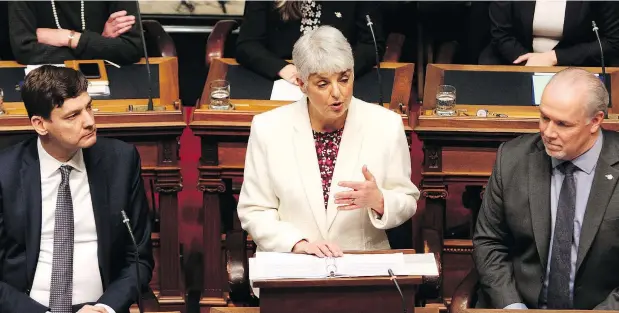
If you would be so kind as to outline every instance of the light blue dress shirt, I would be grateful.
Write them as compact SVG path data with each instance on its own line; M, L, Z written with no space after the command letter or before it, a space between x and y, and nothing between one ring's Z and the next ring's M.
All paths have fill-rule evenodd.
M589 195L593 181L594 173L603 144L603 135L601 131L592 148L571 162L581 170L576 170L574 174L576 185L576 204L574 220L574 236L571 249L571 263L569 289L571 297L573 297L576 264L581 230ZM549 246L548 260L545 277L540 297L540 308L546 309L547 290L549 279L550 266L555 223L557 209L560 193L564 178L563 173L556 167L565 161L551 158L552 166L551 189L551 236ZM522 303L513 303L503 309L527 309L526 305Z

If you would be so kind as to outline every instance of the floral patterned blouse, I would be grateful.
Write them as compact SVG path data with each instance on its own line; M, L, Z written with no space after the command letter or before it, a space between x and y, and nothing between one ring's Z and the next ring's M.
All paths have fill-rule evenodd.
M341 140L343 128L338 130L330 132L321 132L313 131L313 133L321 178L325 208L326 209L328 203L330 187Z
M321 24L321 4L319 4L313 0L305 0L302 2L301 9L302 17L301 21L300 32L304 34L319 27Z

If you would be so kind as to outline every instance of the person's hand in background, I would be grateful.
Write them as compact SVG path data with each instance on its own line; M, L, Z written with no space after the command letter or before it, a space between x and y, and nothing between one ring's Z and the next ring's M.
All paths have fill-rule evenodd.
M529 53L522 55L516 59L513 63L523 65L522 62L526 61L525 66L555 66L557 63L556 54L554 50L542 53Z
M37 38L38 43L44 44L52 46L59 47L69 46L69 36L72 31L64 29L38 28L37 28L36 32ZM74 32L74 36L70 43L72 44L71 48L75 48L79 39L81 34L78 32Z
M292 64L288 64L283 68L279 71L278 75L283 79L294 85L298 85L297 80L298 73L297 70L296 66Z
M105 24L102 36L108 38L115 38L130 30L136 21L135 16L131 15L127 15L127 11L123 10L111 14Z

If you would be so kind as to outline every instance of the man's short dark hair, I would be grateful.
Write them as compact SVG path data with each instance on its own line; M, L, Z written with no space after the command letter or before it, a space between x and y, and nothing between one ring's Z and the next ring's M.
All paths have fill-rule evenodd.
M88 86L88 82L84 75L80 72L70 68L51 66L53 65L44 65L32 71L26 76L25 81L21 89L21 95L26 109L30 118L34 116L40 116L45 119L49 119L53 109L61 107L66 99L75 98L87 91Z

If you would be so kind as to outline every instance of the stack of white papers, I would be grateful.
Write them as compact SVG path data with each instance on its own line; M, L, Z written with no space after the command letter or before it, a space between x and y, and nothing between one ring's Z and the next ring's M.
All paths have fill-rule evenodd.
M409 254L397 253L375 254L346 254L342 257L336 258L321 258L309 255L287 253L257 252L254 258L249 259L249 274L251 283L256 280L289 279L323 278L332 277L356 277L389 276L388 270L391 269L395 275L405 276L410 275L438 276L438 270L433 254Z
M105 80L89 80L89 85L87 91L90 96L109 96L110 94L109 81ZM38 64L39 65L27 65L25 69L25 75L27 76L31 71L46 64ZM47 64L58 67L65 67L65 64Z
M297 101L301 99L304 95L299 86L292 84L287 81L283 79L279 79L274 82L273 87L271 94L270 100L289 101Z
M108 81L98 80L90 80L89 83L87 91L90 96L109 96L110 94L109 82Z
M25 69L25 76L27 76L31 71L44 65L50 65L58 67L65 67L65 65L63 64L39 64L35 65L27 65Z

